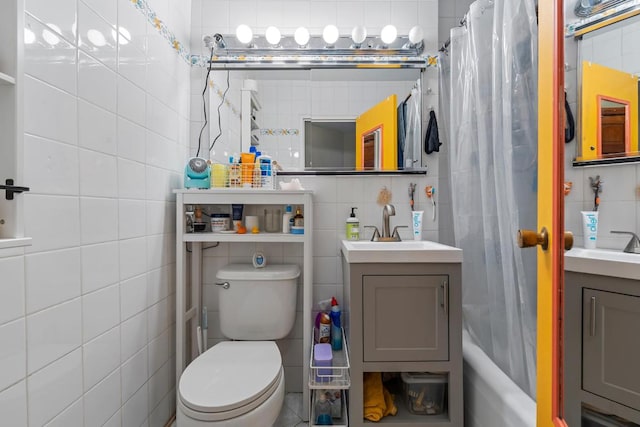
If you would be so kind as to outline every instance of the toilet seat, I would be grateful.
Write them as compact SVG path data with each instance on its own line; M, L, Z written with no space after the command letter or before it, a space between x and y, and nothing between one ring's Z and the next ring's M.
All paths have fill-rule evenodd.
M183 410L192 418L210 421L224 420L240 416L258 407L271 396L283 380L282 358L274 341L226 341L216 345L195 359L185 370L180 378L179 389L179 403Z

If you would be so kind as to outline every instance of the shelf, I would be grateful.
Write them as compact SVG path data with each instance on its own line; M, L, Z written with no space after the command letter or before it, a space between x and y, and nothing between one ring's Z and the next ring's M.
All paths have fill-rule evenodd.
M251 121L251 129L254 130L259 130L260 128L260 127L254 118L252 116Z
M1 72L0 73L0 85L15 85L16 81L15 82L15 78Z
M257 95L255 91L250 91L251 95L251 100L253 109L256 111L262 110L260 109L262 108L257 98Z
M340 400L342 417L338 418L332 418L333 424L331 425L338 427L344 427L348 426L348 411L346 403L345 394L342 390L341 393L341 398ZM315 390L312 394L312 398L311 415L309 422L309 427L315 427L319 425L314 423L316 419L315 408L316 396L317 392Z
M314 364L314 353L312 348L309 365L310 366L309 375L309 389L348 389L350 386L350 375L349 371L350 365L348 353L348 347L345 334L343 329L341 329L343 346L342 350L332 351L332 367L319 366ZM323 373L331 369L331 374ZM312 329L312 337L315 335Z
M233 242L237 243L250 242L273 242L296 243L304 243L304 235L299 235L280 233L272 233L262 232L255 234L251 233L241 234L229 234L209 232L199 232L195 233L183 233L182 242Z

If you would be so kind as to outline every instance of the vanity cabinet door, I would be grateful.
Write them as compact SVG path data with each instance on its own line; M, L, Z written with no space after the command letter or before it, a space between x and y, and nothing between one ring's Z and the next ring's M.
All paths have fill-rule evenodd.
M448 330L448 275L364 275L363 280L363 361L449 361Z
M583 289L583 389L600 396L633 408L640 408L640 297L589 289Z

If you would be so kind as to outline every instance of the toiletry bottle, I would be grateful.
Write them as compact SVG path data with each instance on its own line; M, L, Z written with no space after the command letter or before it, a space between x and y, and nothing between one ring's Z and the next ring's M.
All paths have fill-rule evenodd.
M291 205L286 205L285 210L283 217L282 232L285 233L291 233L291 224L290 224L293 218L292 207Z
M237 154L234 154L234 156L230 157L229 176L229 187L233 188L242 187L241 174L241 170L239 162L239 158Z
M319 311L315 319L314 337L315 343L330 343L331 327L331 319L328 313L330 309L331 299L319 301L318 305Z
M331 414L331 402L327 398L325 392L319 392L319 397L315 405L316 425L333 425Z
M337 351L342 349L342 339L341 320L340 322L341 315L341 311L337 301L335 297L332 297L331 304L332 305L330 314L331 322L331 342L332 350Z
M272 161L271 157L266 154L267 153L262 153L259 159L260 163L261 179L261 186L266 188L273 189L273 178Z
M298 206L297 205L295 214L293 218L293 225L297 227L303 227L304 225L304 219L301 208L302 207Z
M346 239L348 240L355 241L359 240L359 219L355 215L354 210L358 208L352 206L350 215L347 219L346 224Z

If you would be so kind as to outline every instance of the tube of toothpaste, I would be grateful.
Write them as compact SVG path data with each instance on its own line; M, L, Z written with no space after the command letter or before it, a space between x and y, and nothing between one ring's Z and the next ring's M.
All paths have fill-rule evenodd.
M598 220L598 211L581 211L583 223L584 245L584 249L595 249L596 247L597 236Z
M412 216L413 234L414 240L418 241L422 240L422 222L424 211L412 211Z

